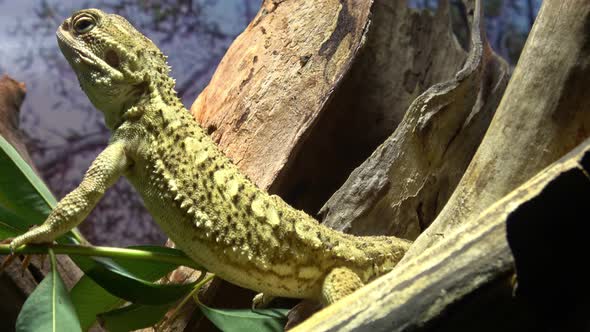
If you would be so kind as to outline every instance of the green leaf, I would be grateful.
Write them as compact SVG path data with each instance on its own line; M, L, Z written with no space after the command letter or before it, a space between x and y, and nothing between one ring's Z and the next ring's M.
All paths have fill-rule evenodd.
M55 205L56 201L43 182L4 138L0 137L0 234L2 238L12 237L23 232L32 225L42 223ZM97 288L97 282L111 292L125 299L141 303L160 304L173 301L182 296L192 286L168 285L156 285L137 276L109 260L95 260L85 257L71 257L73 261L95 281L85 281L79 289L81 293L92 294L91 301L86 298L85 302L93 302L95 308L99 307L101 312L109 310L122 302L106 291ZM158 265L142 262L129 262L121 262L129 266L132 271L139 271L144 270L146 279L155 279L164 274L172 268L168 262ZM70 233L58 239L58 243L76 243L75 236ZM97 312L93 310L81 310L84 314L85 327L89 319L87 314L91 315L92 323ZM77 307L85 308L79 296L75 294L76 303Z
M80 321L81 326L84 331L88 330L95 322L99 313L108 311L118 307L124 303L123 300L109 293L89 277L85 275L80 279L72 289L70 293L72 301Z
M114 259L114 261L128 272L139 278L150 281L154 281L164 276L178 267L178 265L176 264L164 262L154 262L129 258L130 259L120 258ZM129 249L135 249L153 252L156 253L172 255L181 255L186 256L183 252L177 249L159 246L151 246L145 245L143 246L130 246Z
M158 279L179 266L178 264L142 261L132 259L95 257L92 261L92 266L85 264L81 264L86 276L94 280L98 285L114 295L127 301L140 304L155 305L159 305L169 303L178 299L192 289L192 284L179 285L173 284L158 284L151 282ZM173 255L185 255L180 250L170 248L147 246L143 246L133 248L157 253L161 253ZM134 273L128 271L128 266Z
M2 238L15 236L22 233L32 226L42 223L57 204L56 200L43 181L22 158L9 142L0 135L0 226L4 231L0 233ZM79 243L80 235L73 229L57 241L61 243ZM13 234L16 227L20 232Z
M114 295L127 301L142 304L155 305L159 305L172 302L178 299L193 288L192 284L177 285L175 284L156 284L139 278L131 274L110 259L100 258L98 257L93 260L101 262L94 267L84 272L102 287Z
M247 309L216 309L208 307L198 301L198 305L205 316L218 328L223 331L229 332L234 331L254 331L258 332L269 331L267 332L283 331L287 320L287 315L288 309L261 309L257 310Z
M27 229L22 226L26 225L26 221L10 211L1 206L0 207L0 239L10 238L22 233Z
M56 269L56 261L55 256L51 250L49 252L52 269L25 302L17 318L16 327L16 332L49 331L81 331L80 324L76 316L76 313L70 300L69 295L61 278Z
M114 309L124 302L119 298L111 294L97 283L90 276L84 275L71 291L72 300L76 308L83 329L86 330L92 326L96 320L98 314ZM176 264L164 263L157 263L138 260L117 258L112 260L118 265L117 269L123 269L134 276L151 282L157 280L178 267ZM178 249L154 246L135 246L129 248L145 250L162 253L178 253ZM108 269L113 266L111 264L104 267ZM136 286L131 285L130 288L136 288ZM93 301L88 301L88 299L93 299ZM105 287L110 288L107 284Z
M26 220L31 224L41 223L57 203L54 197L44 183L35 173L27 163L22 159L18 153L4 138L0 136L0 205Z
M110 332L122 332L131 331L156 325L173 304L169 304L158 306L151 306L145 305L131 304L127 306L98 315L98 318L100 325Z

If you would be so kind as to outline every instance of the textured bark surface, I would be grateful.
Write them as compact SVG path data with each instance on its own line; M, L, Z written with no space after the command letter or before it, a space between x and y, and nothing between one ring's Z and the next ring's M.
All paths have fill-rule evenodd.
M5 270L0 273L0 296L2 300L0 306L0 330L5 331L13 330L15 325L17 316L23 303L48 271L50 267L49 263L42 264L37 260L33 259L27 270L23 270L18 259L7 266ZM25 97L26 89L24 84L5 75L0 78L0 133L18 152L23 159L39 174L32 162L23 140L24 136L19 127L19 117L20 107ZM68 289L71 289L81 276L81 272L73 262L66 256L61 255L57 257L58 270ZM0 256L1 261L5 256Z
M343 186L333 195L320 212L326 225L347 232L364 235L388 234L410 239L414 239L432 222L455 188L487 129L508 81L508 65L491 52L482 29L482 14L477 10L478 15L472 19L470 55L463 67L450 81L435 85L418 97L410 106L401 123L393 134L360 166L352 172Z
M375 0L371 10L371 23L367 32L365 44L356 57L352 66L340 85L334 92L329 102L310 132L309 137L300 144L300 149L290 154L288 162L269 189L278 194L296 207L314 214L338 187L342 185L352 170L363 162L397 127L409 106L416 97L434 84L446 81L453 77L465 61L467 54L460 47L452 33L448 2L444 1L435 13L411 9L402 1Z
M209 132L225 153L261 188L267 189L273 181L302 137L306 135L335 88L349 68L362 43L369 21L370 1L343 0L297 1L280 1L266 0L258 14L246 29L234 42L227 52L206 89L201 94L190 109L197 119Z
M478 150L449 201L433 223L417 240L403 259L407 260L425 250L457 225L472 219L489 206L552 162L562 156L590 135L590 99L585 88L590 85L590 49L588 45L588 22L590 18L590 2L579 0L566 2L552 1L544 2L529 36L519 61L493 120Z
M590 194L590 139L486 210L478 217L448 233L445 239L398 266L395 270L340 301L319 312L292 331L334 331L351 330L374 331L454 331L459 330L498 331L546 330L548 326L580 331L589 328L585 310L588 306L589 288L587 284L588 272L573 276L564 276L561 270L547 273L547 258L571 255L570 249L582 249L583 238L590 226L575 219L587 213L587 198ZM515 263L518 275L520 301L507 296L504 302L491 302L481 299L491 287L496 294L511 289L505 278L512 273ZM559 216L568 219L568 225L580 227L580 236L567 231L572 241L556 241L554 234ZM545 291L548 285L557 282L560 289ZM477 308L465 306L479 300ZM566 307L556 308L556 303L567 303ZM549 243L561 245L547 249ZM480 305L486 302L494 307ZM583 302L586 307L576 307Z

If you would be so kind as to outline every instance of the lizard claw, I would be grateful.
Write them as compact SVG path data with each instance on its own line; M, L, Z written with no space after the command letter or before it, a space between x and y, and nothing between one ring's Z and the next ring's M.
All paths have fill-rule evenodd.
M271 296L267 296L263 293L259 293L253 298L252 303L252 309L254 310L259 309L266 308L275 297Z

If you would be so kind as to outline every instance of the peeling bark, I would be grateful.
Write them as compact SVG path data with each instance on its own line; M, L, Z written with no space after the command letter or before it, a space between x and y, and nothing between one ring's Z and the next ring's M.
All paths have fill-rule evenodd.
M326 200L342 185L353 169L361 164L385 139L391 135L402 119L408 107L417 96L436 83L443 82L453 77L465 61L467 55L456 41L452 33L448 1L443 1L435 13L425 10L420 11L408 8L404 1L376 0L371 9L371 23L367 32L365 44L356 57L352 66L340 85L334 92L330 101L305 140L299 144L300 149L291 154L287 163L268 190L281 196L294 206L315 215Z
M489 206L552 162L565 154L590 135L590 99L585 89L590 83L590 49L588 45L588 22L590 18L590 3L581 0L564 2L544 2L524 48L520 59L492 122L478 150L449 201L433 223L417 240L403 259L407 260L423 251L459 224L471 220Z
M481 11L475 11L479 14L473 19L471 49L466 63L451 80L431 87L411 104L401 123L396 130L364 163L351 173L344 185L333 195L320 212L326 225L344 231L360 235L390 234L414 240L434 219L453 191L476 150L490 122L508 81L508 65L491 52L481 28L482 22Z
M208 86L198 97L191 109L196 118L208 131L224 152L261 188L268 189L299 142L315 123L318 115L349 68L363 41L369 22L370 1L343 0L299 1L274 1L266 0L255 18L246 29L234 42L225 55Z

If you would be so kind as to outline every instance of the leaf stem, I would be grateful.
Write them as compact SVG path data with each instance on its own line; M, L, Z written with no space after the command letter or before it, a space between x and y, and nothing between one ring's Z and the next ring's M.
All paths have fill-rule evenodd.
M14 250L14 254L47 254L49 248L56 254L76 255L85 256L95 256L115 258L120 258L133 259L157 262L163 262L190 267L194 269L202 270L204 269L178 249L176 252L165 253L136 249L96 246L65 245L59 244L52 244L50 245L29 245L23 246ZM10 249L8 244L0 245L0 255L5 255L10 254Z
M166 322L172 322L177 316L180 311L183 307L191 298L195 298L195 301L200 304L197 293L201 288L215 277L215 274L208 274L206 277L196 284L193 288L183 299L172 311L162 324ZM202 272L203 274L206 272ZM156 329L159 330L161 329Z

